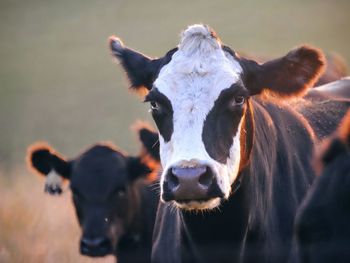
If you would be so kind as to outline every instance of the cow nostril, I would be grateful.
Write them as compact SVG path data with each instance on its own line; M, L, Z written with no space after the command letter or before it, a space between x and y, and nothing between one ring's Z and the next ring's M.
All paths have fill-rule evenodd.
M174 171L173 173L174 168L172 168L171 171L168 176L168 184L170 189L174 189L175 188L179 185L179 181L178 177L174 175Z
M200 175L199 180L198 180L201 185L208 187L212 184L213 180L213 173L212 173L210 168L208 167L207 167L205 172L204 173Z
M98 238L92 238L94 239L86 238L82 238L80 245L80 251L83 255L87 255L93 257L99 257L107 255L112 253L112 248L111 241L107 238L102 237Z

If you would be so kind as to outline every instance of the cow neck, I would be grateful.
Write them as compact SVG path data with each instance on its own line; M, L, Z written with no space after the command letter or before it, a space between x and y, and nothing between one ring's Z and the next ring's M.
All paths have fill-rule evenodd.
M182 250L182 254L190 253L191 254L190 258L195 258L199 262L210 262L212 261L207 259L203 260L206 256L211 257L213 252L220 251L224 253L216 256L224 258L226 257L225 253L231 253L228 257L233 259L233 262L238 262L240 247L246 231L248 219L246 183L245 176L241 176L241 185L234 194L232 194L228 200L223 201L219 208L211 211L199 212L183 211L179 210L181 225L182 225L181 238L183 242Z
M251 228L254 225L261 225L265 217L265 213L269 210L269 206L271 203L269 199L272 195L272 178L270 178L274 172L277 153L276 151L277 147L277 133L274 122L266 109L262 106L265 102L258 100L253 100L250 105L251 119L251 123L254 123L251 137L254 138L254 144L252 138L251 151L249 161L249 166L247 166L246 175L249 187L246 189L249 193L249 223Z
M248 202L248 222L247 231L244 241L242 256L247 263L257 257L261 257L261 262L285 262L285 258L288 254L293 230L293 223L296 210L314 176L310 163L313 146L313 139L312 132L298 113L292 110L289 106L254 98L252 102L254 121L254 143L252 149L248 173L245 177L249 181L247 190Z

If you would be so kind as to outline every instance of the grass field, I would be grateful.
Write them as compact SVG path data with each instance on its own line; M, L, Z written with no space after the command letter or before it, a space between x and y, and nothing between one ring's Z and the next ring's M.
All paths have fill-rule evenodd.
M108 49L107 38L113 34L118 35L130 46L152 56L160 56L177 44L180 31L190 24L203 23L211 25L225 43L235 49L258 55L279 56L301 43L309 43L328 51L336 52L350 63L350 29L350 0L312 0L306 1L250 0L234 1L222 0L164 1L106 0L102 1L82 0L29 0L0 0L0 171L0 262L79 262L83 260L77 253L79 233L69 199L69 191L61 198L47 197L42 192L42 182L27 172L24 166L25 148L36 140L46 140L67 157L73 157L89 145L101 140L112 140L123 149L131 153L137 153L136 135L128 128L137 119L150 120L147 105L140 103L140 99L127 91L127 83L120 68L113 62Z

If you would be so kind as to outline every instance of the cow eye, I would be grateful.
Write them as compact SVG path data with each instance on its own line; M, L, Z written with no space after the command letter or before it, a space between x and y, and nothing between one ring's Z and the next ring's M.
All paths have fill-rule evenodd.
M242 96L235 96L233 102L234 105L241 105L245 102L245 98Z
M156 102L153 101L150 103L151 107L152 110L156 110L159 109L159 104Z
M159 103L155 102L156 101L151 101L150 104L150 108L152 112L154 112L159 111L160 107Z

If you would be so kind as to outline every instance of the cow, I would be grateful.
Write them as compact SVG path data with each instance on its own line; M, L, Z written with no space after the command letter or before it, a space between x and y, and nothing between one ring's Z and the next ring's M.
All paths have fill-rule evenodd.
M291 51L283 57L260 64L254 61L241 57L229 47L224 45L213 30L205 25L192 25L183 32L178 46L159 58L153 59L125 46L121 40L113 35L110 39L110 49L127 73L132 89L146 94L145 101L150 103L150 110L159 132L160 159L162 167L160 180L161 200L157 213L153 238L152 262L286 262L290 251L295 213L314 177L311 161L316 135L308 121L286 100L304 95L308 88L314 85L324 70L325 60L322 51L309 46L302 46Z
M294 262L310 263L337 262L341 263L350 262L350 189L350 110L344 119L337 132L324 141L319 154L315 157L319 175L315 180L311 188L308 192L299 209L296 218L296 235L298 254L298 258Z
M45 191L53 195L62 193L62 180L69 180L72 196L77 218L82 231L80 242L80 250L81 254L92 257L100 257L110 254L115 254L119 262L150 262L153 227L159 197L154 188L155 181L150 176L155 174L157 159L151 163L145 151L137 156L129 156L111 143L96 143L75 158L67 160L46 143L36 143L29 147L27 157L29 166L31 170L46 177ZM158 139L156 134L145 126L138 126L140 141L146 146L156 145Z

